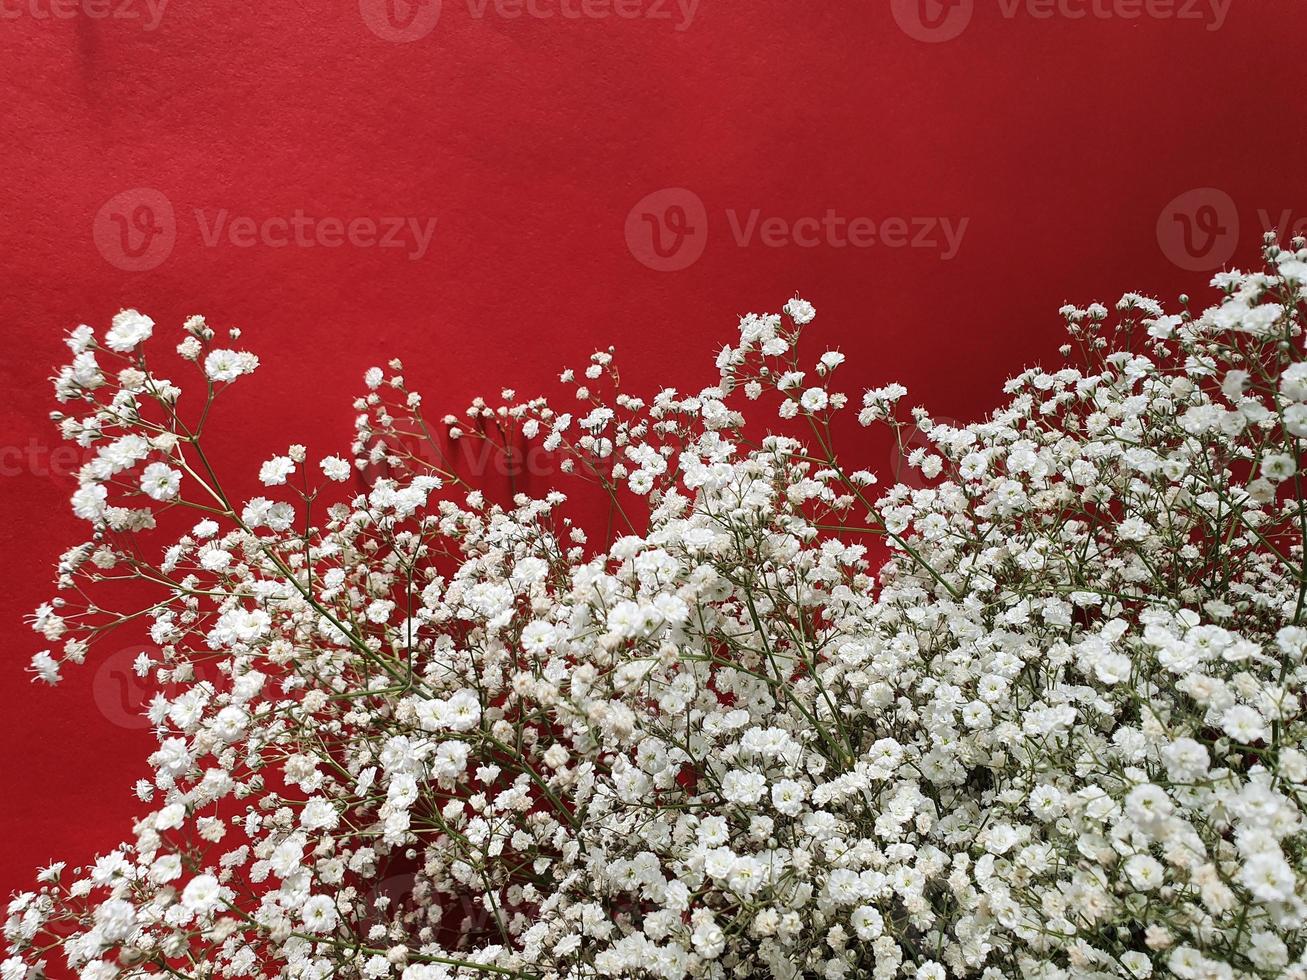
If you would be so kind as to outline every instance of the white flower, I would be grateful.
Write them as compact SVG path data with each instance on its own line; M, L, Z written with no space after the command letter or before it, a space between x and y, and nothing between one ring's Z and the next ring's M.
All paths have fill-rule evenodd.
M183 869L182 861L180 855L174 854L164 854L157 858L150 867L149 876L150 880L161 884L165 884L174 880L181 876Z
M320 460L320 466L325 476L332 481L343 482L349 478L351 471L350 464L345 460L336 456L330 456Z
M1133 541L1141 541L1147 538L1153 531L1146 522L1139 517L1131 517L1122 521L1118 528L1118 533L1123 539Z
M164 807L156 814L154 822L155 829L162 831L178 828L182 826L186 813L186 807L178 802Z
M72 507L74 514L80 518L93 521L102 518L106 511L107 491L103 485L97 484L84 484L72 495Z
M307 801L300 815L300 826L307 830L335 829L339 823L339 815L334 807L328 800L322 797L315 797Z
M807 303L742 318L709 389L632 394L606 349L567 379L577 418L544 399L476 398L432 440L399 361L367 372L349 452L320 461L324 475L359 487L299 506L260 497L177 523L108 500L149 459L217 461L133 414L154 384L138 363L103 375L91 331L76 331L56 385L61 433L86 454L73 507L96 524L59 557L57 594L29 617L42 643L31 669L45 681L98 656L106 624L120 619L152 640L103 661L109 681L149 680L142 712L159 737L136 795L157 804L121 847L10 899L5 928L16 957L61 959L99 980L147 955L242 976L269 974L449 980L443 933L457 931L457 958L484 970L561 976L983 977L1302 977L1301 896L1307 893L1304 712L1307 630L1301 625L1299 429L1307 429L1307 370L1292 342L1307 299L1281 270L1307 264L1307 249L1267 249L1264 271L1218 273L1216 305L1173 316L1137 292L1116 305L1063 308L1075 345L1064 365L1022 371L980 423L936 423L895 384L865 393L858 418L901 446L911 485L876 485L877 462L855 445L836 455L821 426L766 422L845 408L845 395L805 383ZM504 488L469 451L523 443L526 460L558 464ZM612 493L612 533L599 534L566 493L578 477ZM253 356L227 350L206 366L205 399L254 364ZM261 475L280 486L309 456L293 442ZM195 321L185 356L200 358L215 334ZM151 592L136 606L115 583L135 577ZM843 362L830 351L815 363L821 380ZM260 943L236 942L252 922Z
M183 906L197 916L203 917L216 910L223 900L222 890L216 878L210 874L200 874L191 879L182 891L181 900Z
M1063 801L1061 792L1054 786L1047 784L1042 784L1031 792L1028 805L1035 816L1042 820L1052 819L1060 815L1063 811Z
M1123 965L1130 971L1130 975L1141 980L1150 977L1152 973L1152 965L1148 956L1140 951L1131 950L1123 953L1120 958Z
M283 531L289 528L294 521L295 511L291 505L285 502L274 502L262 496L251 499L242 511L242 519L250 528L266 527L274 531Z
M715 814L700 819L698 827L698 840L706 848L717 848L724 844L729 838L729 831L725 818Z
M416 706L420 723L425 730L432 731L450 730L458 732L469 731L477 726L481 717L481 707L474 691L466 689L457 692L448 699L431 699L421 702Z
M232 554L225 550L217 548L210 548L200 553L200 566L209 571L222 571L232 564L233 558Z
M261 637L271 624L271 618L264 610L236 608L221 615L209 635L210 639L222 646L228 646L239 643L248 644Z
M739 770L733 770L725 774L722 780L721 793L727 801L738 804L754 804L761 798L766 788L766 779L761 774Z
M266 486L279 485L285 484L288 476L294 471L296 464L288 455L284 457L274 457L262 464L259 476L260 482Z
M1263 476L1273 482L1278 483L1292 476L1296 471L1296 462L1293 456L1286 453L1271 453L1263 457L1260 469Z
M1207 774L1210 764L1210 758L1207 748L1200 743L1188 737L1181 737L1162 749L1162 757L1171 778L1180 782L1193 782L1201 779Z
M179 492L182 473L162 463L156 462L147 466L142 474L140 486L142 491L148 496L157 501L166 501L175 498Z
M1279 385L1279 391L1287 400L1300 402L1307 401L1307 361L1299 361L1286 366L1280 374ZM1242 382L1246 382L1248 375L1247 371L1230 371L1231 375L1237 374ZM1242 383L1239 391L1242 393Z
M802 812L805 793L803 786L794 780L782 779L773 784L771 792L772 803L778 812L788 816L796 816Z
M1107 652L1100 655L1094 660L1094 672L1099 681L1105 684L1112 685L1123 683L1129 679L1133 668L1133 664L1129 657L1123 654Z
M106 346L117 352L128 352L150 337L154 323L152 319L133 309L120 310L114 317L111 326L105 336Z
M690 938L696 952L706 960L713 960L722 955L722 951L726 948L726 935L716 925L706 924L694 930L694 934Z
M1280 855L1267 852L1252 855L1243 864L1239 874L1239 880L1257 900L1265 902L1278 902L1286 900L1294 894L1296 883L1294 874Z
M99 905L95 910L94 917L97 929L105 941L111 944L117 944L127 939L136 927L136 911L132 904L122 899L111 898Z
M1164 790L1160 787L1150 783L1144 783L1135 787L1127 794L1125 802L1125 813L1131 819L1145 826L1151 826L1167 819L1174 811L1174 805Z
M74 354L80 354L94 346L94 333L91 327L85 324L81 324L69 332L64 342Z
M884 919L879 910L871 906L863 905L858 907L852 912L850 922L857 936L864 941L871 941L882 935L884 926Z
M50 684L57 683L60 679L60 665L51 655L49 649L34 654L31 661L31 669L41 681Z
M1284 424L1289 433L1297 438L1307 436L1307 405L1301 404L1295 404L1287 407L1283 412Z
M538 655L547 651L553 645L555 632L553 627L549 623L538 620L534 620L522 630L521 639L523 648L530 654Z
M984 835L985 849L992 854L999 855L1006 853L1020 841L1020 833L1011 824L999 823L987 830Z
M804 391L800 398L800 404L804 411L812 413L818 412L826 408L828 403L828 394L823 388L813 387Z
M306 900L300 910L301 921L305 930L311 933L318 934L328 933L335 929L339 921L339 917L335 904L330 897L323 895L315 895Z
M812 321L815 317L815 309L812 304L796 296L785 305L785 312L793 319L796 324L804 325Z
M206 376L213 382L224 383L233 381L240 376L252 373L258 366L258 358L252 354L225 349L217 349L210 352L205 359L204 368Z
M1126 860L1125 865L1126 875L1132 886L1141 891L1150 891L1156 889L1162 884L1164 877L1164 871L1160 862L1146 854L1135 854Z
M1300 258L1295 258L1292 253L1285 252L1278 260L1278 273L1287 280L1299 284L1307 284L1307 263Z
M1253 933L1248 958L1260 969L1267 972L1282 971L1289 961L1289 950L1284 941L1274 933L1266 930L1260 930Z
M1230 737L1243 744L1249 744L1269 738L1269 730L1261 714L1255 709L1246 705L1232 705L1221 718L1221 727Z

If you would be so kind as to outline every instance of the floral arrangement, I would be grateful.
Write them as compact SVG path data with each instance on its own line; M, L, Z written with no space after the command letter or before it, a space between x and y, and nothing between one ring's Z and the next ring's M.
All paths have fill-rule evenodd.
M1307 372L1302 331L1307 241L1267 243L1262 272L1217 274L1213 306L1170 313L1144 295L1062 311L1070 334L1065 367L1020 373L987 421L936 425L894 385L865 392L857 405L835 386L842 354L804 355L799 339L816 312L799 298L774 315L747 315L717 359L721 382L692 396L668 389L647 400L623 392L611 352L597 353L574 386L579 411L513 396L431 425L397 364L368 371L351 454L314 459L299 445L261 466L267 497L230 498L202 445L215 397L258 367L254 354L221 347L202 317L187 321L178 354L203 372L199 398L153 372L145 352L153 321L124 310L101 339L85 326L71 333L72 362L55 379L63 436L97 450L71 503L92 534L59 561L58 596L34 614L48 645L32 668L51 683L115 628L144 626L163 653L137 662L161 691L147 709L159 740L131 839L86 867L51 866L8 906L6 980L67 968L80 977L578 978L1307 978L1307 715L1307 582L1301 440L1307 436ZM562 473L601 488L621 527L597 545L568 516L563 492L497 504L442 463L443 438L488 439L512 432L562 459ZM858 423L928 433L907 458L921 478L886 489L835 451L832 420L856 410ZM124 578L151 594L136 612L110 612L92 598L103 582ZM151 539L190 509L195 523L165 549Z

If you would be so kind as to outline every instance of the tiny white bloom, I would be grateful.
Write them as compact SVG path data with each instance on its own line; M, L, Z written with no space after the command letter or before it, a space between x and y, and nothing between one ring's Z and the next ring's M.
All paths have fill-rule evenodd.
M167 501L176 497L179 491L182 475L180 471L170 467L163 463L155 462L147 466L143 472L140 483L142 491L148 496L157 501Z
M325 476L332 481L343 482L349 478L351 471L350 464L345 460L337 456L330 456L320 460L320 466Z
M125 353L132 350L151 335L155 321L133 309L125 309L115 315L110 328L105 335L106 345L112 350Z

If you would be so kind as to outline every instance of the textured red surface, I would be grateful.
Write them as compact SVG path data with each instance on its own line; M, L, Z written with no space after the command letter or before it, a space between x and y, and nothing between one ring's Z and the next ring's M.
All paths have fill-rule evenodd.
M0 892L28 885L30 867L56 856L82 861L123 837L150 740L128 711L132 698L110 648L56 689L31 688L23 667L38 643L19 618L45 597L49 566L78 530L65 509L77 458L54 451L45 378L62 357L61 332L81 321L103 326L120 306L137 305L170 331L193 311L243 329L265 366L227 398L221 454L249 468L298 437L323 454L347 444L360 374L369 365L400 354L435 411L509 384L529 393L597 347L615 343L633 388L700 385L712 377L710 357L742 311L775 308L797 290L818 305L820 335L849 354L848 388L899 379L944 416L983 412L1004 377L1057 347L1062 301L1114 300L1126 288L1195 292L1238 243L1237 262L1252 257L1261 224L1307 220L1301 168L1307 133L1292 76L1307 16L1302 0L1057 0L831 0L826 3L646 0L446 0L442 3L176 3L159 11L135 0L0 0L4 191L0 463L8 578L0 608L7 657L0 667L0 760L7 804L0 811ZM868 463L888 470L887 446L867 436Z

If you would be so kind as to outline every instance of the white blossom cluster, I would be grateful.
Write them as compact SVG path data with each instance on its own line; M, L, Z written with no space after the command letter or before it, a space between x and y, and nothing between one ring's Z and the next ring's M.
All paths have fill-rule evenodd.
M1307 436L1307 369L1300 317L1307 297L1307 242L1267 245L1263 272L1218 274L1211 308L1170 313L1143 295L1063 311L1072 339L1065 368L1023 372L986 422L937 426L893 384L852 399L833 385L842 354L806 359L798 342L815 309L795 298L777 315L749 315L717 360L721 382L692 396L668 389L647 400L622 392L611 351L593 355L567 412L543 399L474 404L443 433L455 439L519 432L608 496L619 530L597 545L569 518L563 493L498 505L451 469L398 364L368 372L353 452L312 461L302 445L261 465L266 497L229 498L201 443L214 397L258 365L253 354L219 348L202 318L188 320L178 354L204 371L206 391L194 405L145 362L151 320L121 312L102 341L84 326L69 337L74 360L56 379L64 436L96 451L72 503L94 532L61 558L58 596L33 617L49 646L32 664L43 680L93 656L106 632L145 624L160 653L137 664L160 688L148 711L159 741L137 793L152 807L123 846L83 867L52 866L9 904L2 980L20 980L40 964L91 980L138 976L340 978L916 978L1307 978L1307 582L1301 440ZM839 415L929 436L908 458L923 480L873 493L874 474L847 466L835 446ZM139 579L152 598L139 612L107 612L91 596L100 581ZM163 554L153 539L181 522Z

